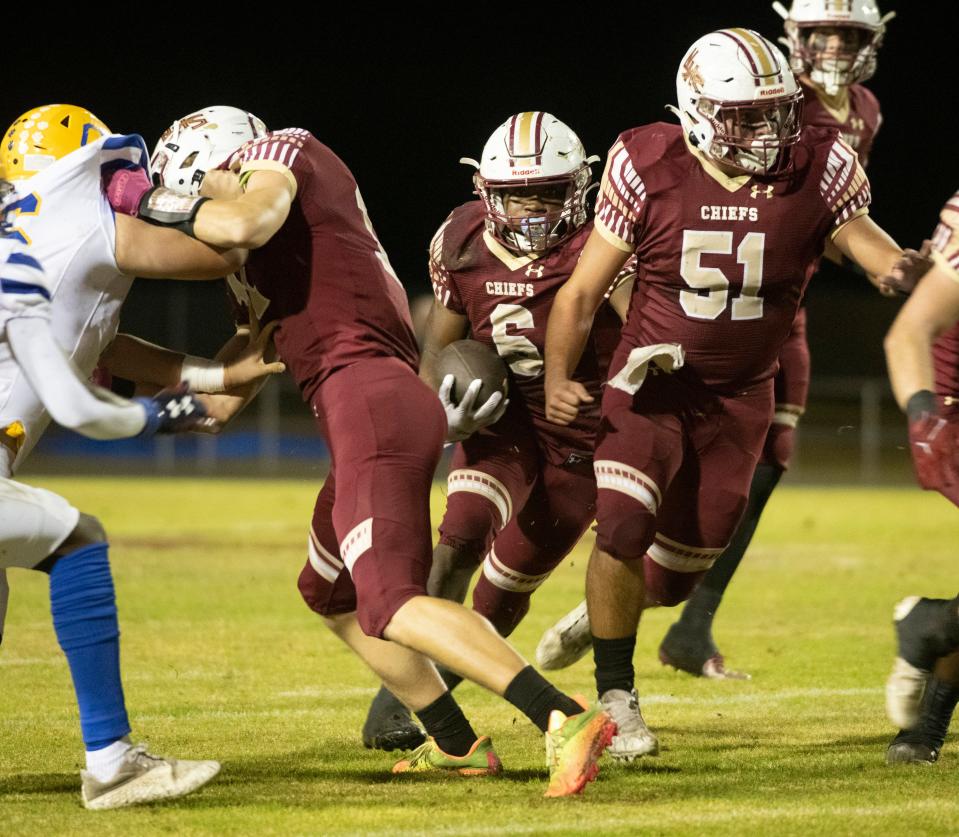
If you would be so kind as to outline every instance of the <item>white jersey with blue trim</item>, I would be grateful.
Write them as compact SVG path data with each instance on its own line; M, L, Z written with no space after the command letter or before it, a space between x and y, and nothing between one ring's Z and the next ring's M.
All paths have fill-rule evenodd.
M148 155L143 139L137 135L112 135L101 138L63 157L27 181L18 181L16 199L6 206L13 237L28 245L30 255L43 265L49 290L52 328L56 339L83 375L90 376L101 354L117 333L121 305L129 291L133 279L121 273L115 258L115 218L102 185L117 168L148 168ZM43 407L27 385L3 383L0 388L5 397L0 402L0 433L10 422L19 421L26 430L15 465L20 464L50 421Z

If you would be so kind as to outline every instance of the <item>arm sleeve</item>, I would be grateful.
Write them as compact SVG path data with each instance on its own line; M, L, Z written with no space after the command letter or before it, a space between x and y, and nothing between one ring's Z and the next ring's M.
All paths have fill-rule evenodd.
M126 438L137 435L146 426L146 413L141 405L118 398L105 390L93 387L83 381L67 359L53 337L48 320L42 317L25 316L11 318L6 325L6 332L11 351L20 368L45 407L57 423L91 438L100 440Z
M867 213L871 200L871 193L869 181L856 153L842 140L837 138L831 147L820 183L820 192L833 219L832 237L845 224L859 216Z
M932 237L933 257L935 263L949 274L955 281L959 282L959 191L947 203L941 211L939 223Z
M626 252L634 252L638 238L640 217L646 201L646 190L642 179L636 171L625 144L620 139L610 150L600 185L595 214L595 229L612 245Z
M435 234L430 244L428 268L434 293L437 300L445 307L454 313L465 316L466 312L453 276L444 264L444 233L454 217L452 213Z

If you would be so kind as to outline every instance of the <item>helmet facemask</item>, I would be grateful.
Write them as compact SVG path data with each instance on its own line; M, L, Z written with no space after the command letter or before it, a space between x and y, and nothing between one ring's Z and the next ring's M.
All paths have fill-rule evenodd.
M511 250L522 253L540 255L566 240L587 221L586 196L591 180L589 165L585 163L573 172L558 176L525 179L521 181L487 180L478 172L473 178L476 189L486 208L486 227L491 236Z
M775 175L785 170L789 163L789 148L799 141L802 123L802 93L798 92L766 102L718 102L703 96L699 97L696 107L698 114L710 124L713 134L708 148L702 148L708 157L751 175Z
M0 237L4 237L9 234L11 225L8 220L8 206L15 194L15 187L11 182L0 176Z
M866 81L874 75L877 63L877 56L884 34L884 27L852 22L839 23L825 22L796 23L788 21L786 28L791 50L791 64L798 73L806 75L830 97L853 84Z

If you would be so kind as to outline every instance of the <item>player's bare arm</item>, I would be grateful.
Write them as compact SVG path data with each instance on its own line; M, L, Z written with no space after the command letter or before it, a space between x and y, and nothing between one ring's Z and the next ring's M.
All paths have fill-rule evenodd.
M837 248L848 258L860 265L867 274L874 285L887 295L892 293L880 282L880 278L890 274L903 256L903 252L893 239L866 214L862 214L846 223L838 229L832 239Z
M582 256L570 278L557 293L547 324L545 360L546 415L552 423L567 425L577 417L580 405L594 400L582 385L571 378L581 357L592 326L595 314L618 271L622 268L630 254L610 243L594 229L586 243Z
M170 278L204 280L219 278L237 271L246 260L246 250L233 248L221 249L191 238L175 229L149 224L137 218L117 213L115 254L118 267L125 275L161 279Z
M910 398L919 391L935 391L932 346L936 339L959 320L959 282L943 267L936 265L921 281L898 315L884 341L884 345L892 388L898 404L904 411Z
M275 323L270 325L257 338L251 338L248 332L239 335L236 347L231 337L229 352L224 353L227 362L196 357L165 348L128 334L119 334L101 356L100 362L112 375L141 384L148 384L164 387L174 386L181 381L187 381L195 391L213 393L233 389L286 370L282 362L265 360Z
M286 220L295 195L295 188L286 174L273 170L256 170L249 174L244 191L240 196L230 200L213 199L205 202L198 209L194 226L194 233L198 239L219 247L255 249L264 245L280 228ZM211 188L222 189L222 184L214 178Z
M436 367L438 356L446 346L467 336L469 328L468 317L453 312L434 299L426 323L419 374L421 379L435 390L439 387L440 381L436 371Z
M636 281L635 276L618 285L611 293L608 300L609 304L624 323L626 322L628 311L633 290Z

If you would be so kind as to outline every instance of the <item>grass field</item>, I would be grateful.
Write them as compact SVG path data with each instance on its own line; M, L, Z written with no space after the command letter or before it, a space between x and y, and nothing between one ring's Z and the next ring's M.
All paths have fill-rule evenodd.
M306 527L317 486L308 482L48 479L43 483L102 519L112 537L112 561L118 588L126 691L135 733L160 753L220 759L224 770L206 789L177 803L94 815L80 807L78 771L83 754L68 673L51 629L45 580L40 574L13 571L11 611L0 659L0 834L377 834L388 835L780 833L795 834L952 833L959 818L958 754L949 748L934 768L889 768L882 759L892 730L883 716L882 686L892 657L891 606L904 594L955 595L955 510L941 498L912 490L782 489L774 496L753 548L717 620L717 636L730 664L753 672L751 683L700 681L660 667L654 652L672 614L658 611L645 618L635 662L644 714L665 747L660 757L629 767L608 764L582 799L546 800L541 737L509 706L468 685L458 693L477 729L492 736L508 772L500 779L390 776L391 756L362 749L357 734L375 685L370 675L328 635L299 599L294 580L305 558ZM586 542L534 598L531 613L514 638L522 652L531 655L541 631L581 597ZM592 664L586 659L557 677L558 686L591 694ZM434 521L442 511L443 496L435 490Z

